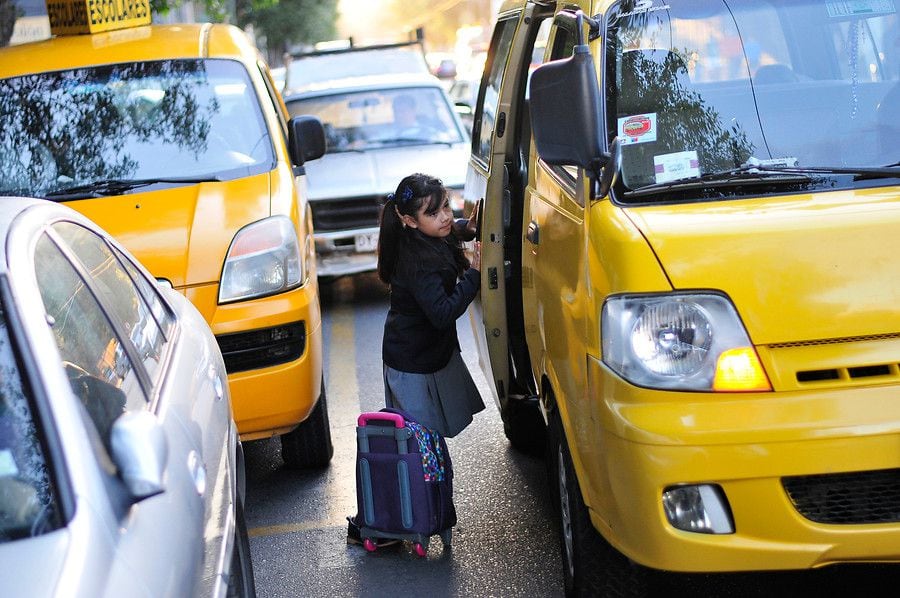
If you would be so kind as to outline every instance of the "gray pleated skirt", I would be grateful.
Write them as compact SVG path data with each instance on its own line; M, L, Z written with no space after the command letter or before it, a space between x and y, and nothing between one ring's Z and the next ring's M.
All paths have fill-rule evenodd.
M418 423L447 437L454 437L471 423L474 414L482 411L485 407L479 392L458 350L451 358L447 366L437 372L426 374L403 372L384 365L384 375L386 406L403 410L415 419Z

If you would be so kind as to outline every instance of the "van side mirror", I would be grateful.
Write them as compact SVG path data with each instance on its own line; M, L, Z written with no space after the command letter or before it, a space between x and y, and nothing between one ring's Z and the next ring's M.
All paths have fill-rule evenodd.
M602 129L601 98L594 62L587 45L575 45L575 53L571 57L546 63L537 68L531 76L530 91L531 123L537 151L541 159L548 164L578 166L584 168L595 183L600 178L603 168L610 160L610 155L603 151L601 133Z
M323 124L318 118L308 115L302 115L291 118L289 122L289 151L293 166L302 167L306 161L317 159L325 154L327 148Z

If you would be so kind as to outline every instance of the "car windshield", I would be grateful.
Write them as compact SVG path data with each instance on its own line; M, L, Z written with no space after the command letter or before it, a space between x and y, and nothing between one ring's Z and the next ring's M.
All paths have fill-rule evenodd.
M708 2L638 2L623 1L607 35L607 124L610 138L617 135L622 149L621 179L626 190L750 166L802 168L820 167L869 168L888 166L900 161L900 25L893 1L822 2L818 0L736 0Z
M0 80L0 195L44 195L99 181L114 180L193 178L225 180L269 170L274 163L273 150L253 88L245 68L238 62L227 60L181 60L120 64L45 73Z
M417 87L411 88L385 89L314 97L289 101L288 106L291 115L313 114L322 121L325 130L329 153L366 150L378 148L415 144L457 143L463 141L462 133L455 121L443 90L437 87Z
M0 543L43 534L59 526L57 503L51 486L48 468L32 409L32 404L22 380L11 343L4 310L0 309Z

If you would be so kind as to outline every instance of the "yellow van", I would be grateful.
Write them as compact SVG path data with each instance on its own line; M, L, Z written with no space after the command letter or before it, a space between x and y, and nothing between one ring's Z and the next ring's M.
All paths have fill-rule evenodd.
M562 540L567 595L631 595L646 585L648 568L686 573L814 568L841 562L897 562L900 557L900 277L895 257L900 253L900 22L893 2L667 0L550 2L517 0L502 3L475 110L466 202L483 201L480 235L483 253L482 292L471 313L484 370L493 387L509 440L525 449L540 449L546 431ZM547 41L542 66L531 65L532 49Z
M333 453L324 391L322 333L310 210L305 195L304 162L324 154L324 132L317 118L299 117L290 120L263 59L242 31L229 25L196 24L171 26L146 25L93 34L56 36L48 40L0 49L0 195L32 195L63 202L92 219L122 242L157 278L185 294L203 314L219 342L228 369L235 422L244 441L281 434L284 463L294 467L327 465Z

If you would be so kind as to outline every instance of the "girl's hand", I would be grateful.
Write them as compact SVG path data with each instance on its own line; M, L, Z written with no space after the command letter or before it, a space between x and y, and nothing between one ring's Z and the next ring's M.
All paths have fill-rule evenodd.
M479 271L481 270L481 241L475 241L474 244L473 255L470 261L470 267Z

